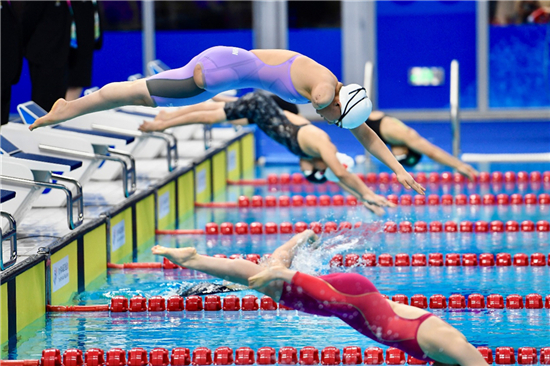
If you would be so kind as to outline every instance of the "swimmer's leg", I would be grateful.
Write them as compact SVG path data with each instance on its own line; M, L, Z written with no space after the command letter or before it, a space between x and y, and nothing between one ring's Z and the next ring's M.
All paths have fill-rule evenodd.
M417 334L417 341L422 350L431 358L441 364L449 364L465 366L483 366L487 365L486 361L475 347L467 341L466 337L458 330L437 317L433 316L425 320L418 329Z
M200 271L222 279L244 285L248 285L248 278L261 272L263 267L246 260L236 259L234 260L230 259L210 257L197 254L195 248L168 248L156 245L152 249L153 254L164 256L173 262L184 267ZM271 297L277 302L280 298L282 290L282 282L275 281L269 285L259 290L257 290Z
M166 110L161 109L155 118L155 121L162 120L168 120L185 115L192 112L199 112L217 109L224 106L218 102L206 102L200 103L195 105L185 106L178 109L174 111L170 112Z
M148 132L151 131L162 131L168 128L178 126L192 124L211 124L223 122L227 119L223 107L226 104L222 102L206 102L195 105L183 107L173 112L169 112L169 115L164 115L160 118L153 121L146 121L138 128L142 131Z
M151 98L147 89L145 80L136 80L138 81L119 82L111 83L106 85L99 90L83 97L72 101L67 101L62 98L58 99L48 114L38 119L28 128L32 130L36 128L60 123L73 118L86 114L110 109L128 105L155 106L154 102Z

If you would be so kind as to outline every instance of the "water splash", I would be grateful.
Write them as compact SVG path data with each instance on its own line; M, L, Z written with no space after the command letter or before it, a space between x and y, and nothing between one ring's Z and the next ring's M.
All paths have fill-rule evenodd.
M328 234L324 233L320 235L318 241L311 245L304 245L298 249L292 263L291 268L309 274L316 275L327 274L330 270L330 261L333 256L338 254L374 252L381 244L372 240L376 236L383 231L383 223L379 222L372 222L374 223L363 224L359 227Z

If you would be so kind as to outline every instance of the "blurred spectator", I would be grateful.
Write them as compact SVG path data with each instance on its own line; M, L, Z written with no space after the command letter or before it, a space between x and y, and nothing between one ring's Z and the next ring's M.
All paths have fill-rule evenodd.
M540 8L540 4L538 0L530 0L526 1L515 1L515 11L516 15L515 24L523 24L528 22L528 17L535 11Z
M64 97L67 89L67 73L70 42L71 18L67 1L17 1L12 3L20 20L22 35L24 55L28 62L32 88L31 99L46 110L50 110L56 100Z
M1 68L1 125L8 123L9 119L11 96L11 89L19 80L21 72L22 62L21 29L11 2L5 1L0 1L1 25L1 53L2 57Z
M539 7L530 14L527 18L527 22L530 23L545 24L550 22L550 1L539 1Z
M550 22L550 1L535 1L531 0L527 1L489 1L489 10L490 24L495 25L524 24L535 23L542 24Z
M141 17L141 1L103 1L99 3L99 7L103 22L104 30L108 31L115 30L142 30Z
M98 9L97 1L71 1L69 4L73 16L76 33L71 32L71 46L69 55L68 70L68 87L65 98L68 100L74 100L81 96L83 88L91 86L92 76L93 54L95 50L100 49L102 45L102 34Z

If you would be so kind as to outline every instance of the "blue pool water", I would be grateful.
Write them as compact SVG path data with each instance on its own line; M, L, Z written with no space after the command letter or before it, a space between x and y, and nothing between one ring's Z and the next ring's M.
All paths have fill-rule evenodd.
M352 345L366 347L378 345L353 330L338 319L312 316L294 311L212 312L78 313L49 313L44 321L40 321L24 329L16 347L2 349L12 359L38 359L45 348L78 348L84 350L95 347L104 349L142 347L149 351L155 347L173 348L177 346L192 348L203 346L212 349L222 346L259 348L267 345L276 348L287 346L341 347ZM325 274L334 271L354 271L366 276L385 294L426 295L440 294L447 296L457 293L467 296L472 293L509 295L537 293L545 296L550 294L550 267L384 267L331 269L328 264L333 255L352 253L453 253L550 253L549 233L455 233L391 234L359 228L345 234L322 234L324 244L318 251L300 250L293 263L297 269L308 273ZM184 223L185 228L203 228L207 222L274 222L321 221L378 222L381 228L385 221L410 221L513 220L519 221L549 219L549 206L454 206L399 207L387 210L386 216L377 217L362 207L323 207L232 209L197 209L195 217ZM447 309L433 312L462 331L475 346L545 347L550 345L550 311L546 309L535 310ZM126 270L110 269L106 278L95 282L94 289L75 296L74 304L108 304L112 296L170 296L183 286L204 281L221 283L221 281L192 270ZM194 246L202 254L265 254L271 252L291 236L282 234L270 235L192 236L157 236L156 243L172 247ZM231 186L222 199L233 202L240 195L342 194L339 190L328 187L253 187ZM550 192L549 186L504 187L456 185L428 187L430 193L530 193ZM150 253L150 247L143 247L137 255L137 262L161 261ZM265 177L267 173L294 172L296 167L262 168L258 175ZM389 185L386 192L383 187L374 186L379 193L406 193L395 185ZM262 295L250 290L235 292L240 297L249 294ZM547 165L538 170L549 170Z

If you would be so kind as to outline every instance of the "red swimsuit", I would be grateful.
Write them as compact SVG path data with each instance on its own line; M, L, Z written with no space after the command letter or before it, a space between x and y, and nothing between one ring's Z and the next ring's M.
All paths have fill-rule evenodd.
M433 314L426 314L416 319L407 319L397 316L387 301L368 279L358 274L350 273L340 273L317 277L297 272L293 278L291 284L285 284L279 303L297 310L322 316L336 316L364 335L378 342L391 347L395 347L418 359L428 361L433 361L426 357L418 344L416 337L420 324Z

